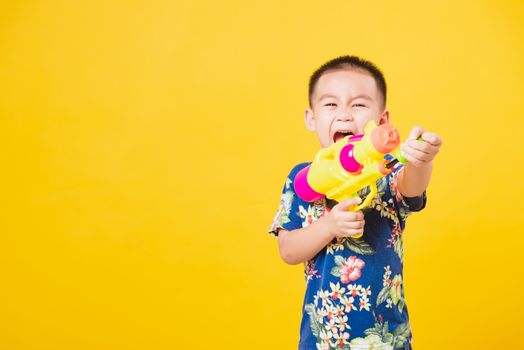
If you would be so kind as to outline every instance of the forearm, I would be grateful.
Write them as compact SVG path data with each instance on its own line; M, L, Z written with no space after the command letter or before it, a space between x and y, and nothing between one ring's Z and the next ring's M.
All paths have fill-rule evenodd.
M423 166L417 167L410 165L409 163L405 165L398 175L397 187L401 194L406 197L416 197L421 195L428 187L432 172L432 162L427 163L429 164Z
M305 228L297 229L292 231L280 230L278 237L278 242L281 258L287 263L293 265L307 261L311 259L331 241L334 237L329 231L328 226L323 222L328 218L324 217L320 217L320 218Z

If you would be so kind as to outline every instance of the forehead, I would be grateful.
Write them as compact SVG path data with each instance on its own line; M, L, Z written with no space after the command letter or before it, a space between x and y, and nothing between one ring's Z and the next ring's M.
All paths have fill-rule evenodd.
M326 71L318 80L313 93L313 100L317 101L323 96L327 94L336 96L342 98L350 97L360 95L368 95L375 101L379 101L379 92L375 80L371 74L365 71L360 71L345 69Z

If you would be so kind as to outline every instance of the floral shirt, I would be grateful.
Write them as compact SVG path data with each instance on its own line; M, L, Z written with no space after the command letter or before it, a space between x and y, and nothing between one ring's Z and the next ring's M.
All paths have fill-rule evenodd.
M403 348L409 345L412 339L404 292L403 277L403 241L402 235L408 215L412 212L422 210L426 202L426 193L419 197L416 207L408 198L403 198L396 188L396 178L403 165L399 164L392 173L377 181L378 193L369 207L363 210L366 222L363 236L359 238L349 238L335 239L326 246L312 259L304 264L306 287L300 333L299 350L322 349L392 349ZM300 199L294 191L293 180L298 171L311 163L300 163L292 169L285 182L279 208L269 229L272 235L277 236L279 228L290 231L308 226L319 218L327 214L337 202L324 198L313 203L308 203ZM369 189L364 189L359 192L360 197L365 196Z

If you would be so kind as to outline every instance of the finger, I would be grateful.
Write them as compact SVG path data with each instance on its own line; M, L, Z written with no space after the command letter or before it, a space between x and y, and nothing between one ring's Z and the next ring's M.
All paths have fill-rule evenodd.
M362 229L350 229L346 231L343 233L344 237L351 237L356 235L360 235L364 233L363 227Z
M413 149L421 152L425 154L427 154L431 153L430 150L431 145L423 141L417 140L409 140L405 142L405 147L406 145L409 149Z
M433 159L435 155L439 152L440 146L441 145L436 146L430 143L424 141L416 140L410 140L405 143L410 147L426 154L428 155L419 159L421 159L429 161L429 160Z
M426 132L425 131L422 135L422 137L424 140L426 142L434 146L439 146L442 144L442 140L440 136L434 133Z
M356 220L358 221L354 221L346 222L342 223L340 227L344 230L353 229L359 229L364 227L365 225L365 221L363 220Z
M362 220L358 220L360 221L356 221L348 222L343 226L344 230L348 230L355 229L353 230L363 229L365 225L365 222Z
M362 201L363 200L359 197L355 197L357 198L352 198L345 200L342 201L336 205L339 209L345 210L347 211L349 207L360 204Z
M411 153L405 152L407 151L402 150L402 155L407 159L410 164L417 166L421 166L426 164L427 162L427 160L414 157ZM426 154L422 154L421 156L427 156Z
M403 150L403 154L405 153L410 155L415 158L421 161L427 161L430 157L428 153L421 151L412 147L408 145L404 145Z
M411 140L415 140L419 137L422 136L422 135L425 131L425 129L419 126L415 126L410 133L408 137L408 140L413 139Z
M340 216L341 220L345 222L360 221L364 220L364 215L362 211L345 211L341 213L340 212Z

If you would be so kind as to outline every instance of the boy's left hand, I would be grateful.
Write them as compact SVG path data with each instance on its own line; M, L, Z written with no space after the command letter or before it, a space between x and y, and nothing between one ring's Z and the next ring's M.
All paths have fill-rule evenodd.
M407 139L400 147L403 155L409 162L409 163L415 167L422 167L430 164L437 154L442 144L442 140L440 136L434 133L427 132L421 126L415 126ZM420 136L424 141L417 140Z

